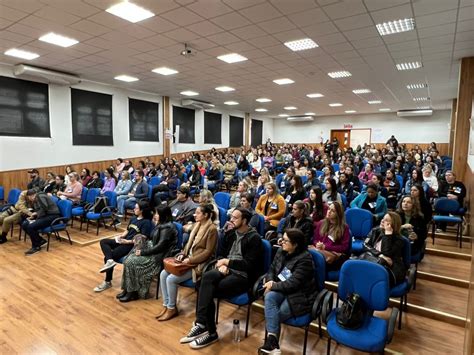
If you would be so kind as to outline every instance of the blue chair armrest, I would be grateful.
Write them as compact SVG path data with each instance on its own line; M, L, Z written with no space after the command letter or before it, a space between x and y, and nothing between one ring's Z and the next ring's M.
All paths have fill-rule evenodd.
M69 220L69 218L63 217L59 217L55 219L51 222L50 227L52 227L58 224L67 224Z
M399 312L398 308L394 307L392 310L389 320L388 319L387 338L386 343L389 344L392 340L394 334L396 323L398 316Z
M321 312L322 321L323 321L326 325L330 314L333 310L334 297L334 293L329 291L324 298L322 307Z
M407 285L408 283L407 292L408 292L411 290L412 286L414 283L416 272L416 268L413 264L408 271L408 275L407 280L408 278Z
M263 296L263 289L262 284L265 277L265 275L261 275L255 282L252 288L251 293L252 296L254 300L256 300Z
M313 320L317 318L321 315L322 309L327 296L329 304L329 298L332 298L332 293L326 289L322 289L318 294L313 304L311 314L311 319Z

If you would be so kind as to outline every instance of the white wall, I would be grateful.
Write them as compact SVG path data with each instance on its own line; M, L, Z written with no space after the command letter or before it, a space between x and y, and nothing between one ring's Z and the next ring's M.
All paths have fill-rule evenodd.
M359 128L371 128L372 132L371 143L385 143L393 133L400 143L428 143L434 141L438 143L449 143L449 128L451 113L448 109L441 111L435 111L431 117L414 117L400 118L396 116L396 113L374 114L316 117L314 121L310 122L289 122L284 118L275 118L273 124L273 141L279 143L315 143L320 141L322 136L324 141L329 138L331 129L344 129L344 124L351 124L354 129Z
M20 169L35 167L51 166L92 161L108 160L120 157L132 157L158 155L163 154L162 117L162 96L126 90L110 86L85 82L72 87L113 95L112 103L113 123L113 134L114 146L72 146L72 126L70 88L65 86L49 85L50 124L51 130L51 138L12 137L0 136L0 171ZM159 122L160 142L138 142L129 140L128 97L159 103ZM5 66L0 66L0 76L11 76L11 67Z

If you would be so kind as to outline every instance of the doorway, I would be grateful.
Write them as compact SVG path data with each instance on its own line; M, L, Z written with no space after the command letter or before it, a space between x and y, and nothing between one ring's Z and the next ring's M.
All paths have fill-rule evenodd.
M331 143L335 137L339 143L339 148L343 149L344 148L348 148L350 145L350 135L351 131L348 129L344 129L346 130L331 130Z

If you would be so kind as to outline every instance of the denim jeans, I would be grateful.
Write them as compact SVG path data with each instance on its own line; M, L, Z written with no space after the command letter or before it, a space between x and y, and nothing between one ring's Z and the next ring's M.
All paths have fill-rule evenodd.
M239 182L243 180L247 175L248 177L249 172L246 170L238 170L238 180Z
M117 207L119 214L124 214L125 210L124 203L125 205L125 201L130 197L127 195L121 195L117 197Z
M180 276L176 276L167 272L168 271L164 270L160 273L160 286L162 293L163 301L163 305L168 308L175 308L177 300L177 288L180 283L192 278L192 269L189 269L184 275Z
M279 339L280 331L280 326L281 322L286 320L292 317L291 311L289 306L288 301L285 295L279 292L274 291L270 291L265 295L264 302L265 306L264 310L266 325L266 329L268 333L276 334L277 339Z

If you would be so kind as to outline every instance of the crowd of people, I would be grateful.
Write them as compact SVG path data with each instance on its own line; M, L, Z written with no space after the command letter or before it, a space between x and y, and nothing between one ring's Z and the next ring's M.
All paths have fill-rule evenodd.
M105 272L105 280L93 289L96 293L112 288L113 271L118 262L123 263L121 290L117 297L120 302L128 302L147 297L153 276L159 277L163 306L156 318L162 323L179 315L177 296L180 284L190 279L199 291L195 321L181 343L189 343L192 348L199 349L218 340L215 317L214 297L227 298L247 291L262 273L263 254L260 239L265 238L274 245L273 261L263 283L267 337L259 351L266 353L278 353L281 322L288 318L306 313L316 296L314 268L309 250L316 250L325 257L327 270L339 270L344 262L352 257L350 228L345 219L345 210L349 208L365 209L372 214L374 227L364 242L364 252L369 252L391 272L390 284L394 286L403 281L407 272L403 259L404 238L409 238L412 255L423 249L433 211L432 203L435 198L444 197L457 200L462 208L467 189L445 165L433 142L425 152L418 145L409 150L392 136L383 149L377 149L374 144L342 149L336 139L319 147L304 145L274 145L269 141L264 145L247 150L239 149L212 150L205 154L187 154L178 159L166 158L156 164L147 159L135 165L129 160L117 159L116 164L101 172L83 169L78 173L68 165L63 176L49 172L44 181L35 169L29 170L30 182L16 204L0 215L2 233L0 242L4 243L12 225L19 224L31 239L32 247L26 254L35 254L46 242L38 232L60 215L53 197L71 200L74 205L81 205L82 188L98 188L103 195L106 191L115 191L117 198L117 210L113 224L119 225L128 210L133 209L133 215L122 234L99 242L105 261L99 272ZM231 191L235 186L225 218L229 221L223 226L219 224L219 210L212 193L222 190ZM163 266L163 259L173 257L187 269L178 276ZM183 244L179 245L177 223L182 226L184 233ZM258 232L260 223L264 223L262 236ZM214 266L209 268L207 263L216 258Z

